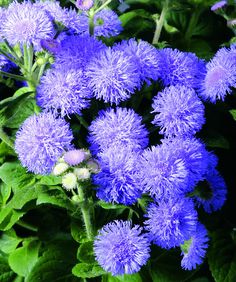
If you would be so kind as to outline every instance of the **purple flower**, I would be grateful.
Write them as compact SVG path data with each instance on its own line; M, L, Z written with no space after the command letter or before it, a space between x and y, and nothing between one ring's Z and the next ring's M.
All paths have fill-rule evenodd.
M161 70L160 75L160 79L164 86L167 86L180 84L186 86L190 88L197 89L199 88L199 83L203 78L205 70L205 64L203 60L199 60L195 54L187 52L182 52L176 49L164 48L166 49L159 50L159 54L160 68Z
M117 14L113 11L109 9L103 9L96 14L95 13L94 19L94 23L95 27L94 28L94 32L95 36L100 36L109 37L118 35L123 29L120 21Z
M184 243L185 240L189 240L191 236L196 229L197 221L197 212L195 211L193 202L189 199L175 197L177 198L170 198L167 200L161 200L158 204L152 203L148 206L146 217L149 219L144 222L146 226L146 230L149 231L150 239L153 240L153 243L163 248L167 249L178 246Z
M123 147L128 146L135 150L139 150L145 148L148 144L148 132L142 124L142 118L131 109L117 107L115 110L110 108L105 111L100 111L98 117L93 121L89 127L89 135L88 140L91 145L90 149L96 154L100 151L104 151L111 146L115 147L119 145Z
M72 166L77 165L81 163L86 160L86 154L84 150L71 150L67 152L64 155L64 161L68 164Z
M136 65L133 61L131 57L127 55L123 52L114 50L108 47L108 48L100 52L97 57L92 58L90 63L87 67L86 74L89 80L89 85L93 90L95 98L104 100L104 102L118 105L122 101L127 100L133 94L140 84L139 73Z
M59 42L57 40L53 39L42 39L40 42L41 47L49 52L53 54L56 53L57 53L61 50L61 46Z
M73 136L68 124L61 118L57 118L51 113L45 113L45 112L38 115L31 116L25 120L21 127L16 134L15 149L22 164L25 167L31 172L38 174L48 174L52 171L53 167L57 161L64 151L70 149Z
M188 176L189 172L183 159L175 155L169 150L167 146L154 146L145 150L142 155L139 162L139 168L140 186L143 187L143 193L150 193L150 195L156 199L167 198L171 195L172 196L176 196L181 195L189 191L188 182Z
M131 39L127 41L123 40L122 42L115 45L114 49L120 51L118 50L123 51L129 56L130 56L137 65L137 68L140 76L140 80L144 81L150 84L150 79L157 80L159 76L160 68L158 52L155 47L154 47L150 44L147 42L141 40L137 43L136 40L132 38L133 39Z
M75 4L77 8L85 11L88 10L93 6L94 2L93 0L77 0Z
M202 86L199 95L205 100L214 103L218 100L224 101L226 95L231 93L232 91L231 87L236 87L236 49L232 46L231 49L221 48L216 54L211 61L207 63L206 68L206 73L205 78L202 82Z
M156 113L155 117L152 123L161 127L160 133L166 135L167 137L187 135L192 135L199 131L202 127L205 122L204 113L204 106L201 101L196 94L194 90L182 85L178 85L174 86L171 86L158 93L153 100L153 109L152 113Z
M224 204L226 200L227 190L225 182L223 178L221 177L216 169L215 169L208 172L205 177L205 180L200 182L195 191L194 196L195 194L194 199L197 204L198 207L202 206L204 210L208 213L210 213L218 210L221 209Z
M89 99L93 96L89 88L87 88L86 82L84 78L82 70L61 67L58 64L57 67L48 70L45 74L41 79L40 83L37 88L37 92L36 99L39 106L47 110L60 111L61 116L69 115L74 113L81 114L81 110L89 106Z
M17 66L3 55L0 54L0 71L9 72L13 69L17 67Z
M184 243L185 244L181 246L182 251L182 255L183 257L181 263L182 268L186 270L191 270L196 269L197 265L200 265L203 261L203 259L205 256L208 245L209 238L208 237L206 228L200 223L198 223L196 229L196 230L192 235L190 239Z
M130 205L136 202L138 198L140 198L142 193L139 180L138 182L137 174L138 172L137 165L139 158L139 154L135 152L130 148L126 146L113 146L108 149L99 155L100 172L93 177L93 181L96 186L97 184L97 197L107 202L117 203L126 205Z
M55 33L52 22L46 13L32 4L31 2L26 1L21 3L15 2L11 3L5 12L5 20L3 20L1 28L1 33L2 37L6 39L12 46L18 43L23 44L33 44L36 49L40 49L40 39L48 39L53 37Z
M55 54L55 58L56 64L60 66L60 68L73 68L80 69L84 70L87 65L98 52L105 48L105 45L101 42L92 37L85 35L80 36L66 36L61 42L61 51Z
M211 11L215 11L222 8L227 5L227 1L220 1L216 2L211 8Z
M99 232L94 242L94 250L96 259L101 266L108 272L112 272L112 275L117 275L130 274L138 272L143 265L145 265L150 255L149 254L150 250L149 246L149 242L145 235L141 233L142 229L139 225L131 226L131 222L127 221L120 221L116 220L104 226Z

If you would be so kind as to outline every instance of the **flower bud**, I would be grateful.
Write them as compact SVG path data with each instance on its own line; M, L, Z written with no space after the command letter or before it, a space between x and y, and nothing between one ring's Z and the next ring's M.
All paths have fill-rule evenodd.
M77 179L75 174L73 173L67 173L67 174L63 176L62 180L62 184L65 189L67 190L71 190L75 188L76 188L77 183Z
M98 162L92 159L91 159L89 160L88 160L86 164L88 169L89 169L91 173L97 173L101 170L100 169Z
M57 163L53 169L52 174L56 176L63 174L69 167L69 165L65 163L58 163L58 165Z
M92 7L94 3L93 2L95 1L91 0L77 0L75 5L76 5L77 8L80 9L84 11L88 10Z
M85 168L77 168L73 170L75 171L74 172L78 179L78 180L83 181L88 180L90 177L90 173L89 169Z

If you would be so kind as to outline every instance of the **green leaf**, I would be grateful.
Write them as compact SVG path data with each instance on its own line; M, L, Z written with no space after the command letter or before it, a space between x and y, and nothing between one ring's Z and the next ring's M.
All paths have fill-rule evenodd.
M142 279L139 273L136 273L134 274L129 275L127 274L120 276L115 276L115 277L109 274L107 278L107 281L110 282L142 282Z
M40 241L26 241L23 245L23 247L20 247L10 254L8 261L11 268L14 272L21 276L25 277L29 274L36 263L38 259L38 254L40 245Z
M15 276L14 272L10 269L9 264L8 266L7 258L0 254L0 281L3 282L12 282Z
M71 224L71 234L73 238L76 242L81 243L87 242L90 240L87 237L86 231L81 226L81 222L78 222L78 220L72 219Z
M236 281L236 247L234 242L227 230L216 230L212 235L211 245L208 252L208 261L211 272L216 282L225 282Z
M19 88L14 94L13 97L16 98L22 96L24 94L29 93L33 93L34 91L32 88L28 87L23 87Z
M88 263L94 263L95 261L94 253L93 248L93 241L89 241L80 245L80 246L77 253L77 257L81 262Z
M228 141L223 135L216 133L214 137L212 136L213 137L208 137L205 141L206 145L209 147L216 148L229 149L230 147L230 146Z
M23 239L18 237L13 229L11 229L3 233L0 239L0 250L5 253L7 254L12 252L16 249L18 245L22 240Z
M11 194L11 187L8 185L4 183L0 183L0 205L3 205L4 206L9 198Z
M39 176L37 177L39 181L38 184L46 185L51 186L57 185L62 183L62 179L61 176L47 175L43 175L45 176Z
M98 264L79 263L78 263L73 267L72 272L75 276L82 278L91 278L95 277L100 276L106 273Z
M25 282L47 282L51 281L56 282L67 282L78 281L71 275L71 270L73 266L76 262L76 248L73 242L65 240L57 240L59 241L54 240L53 244L46 245L45 248L46 251L43 254L38 260L28 276L26 277Z
M236 109L233 109L229 111L235 121L236 121Z
M132 20L137 17L142 18L150 19L151 16L146 10L142 9L136 9L138 10L133 10L126 13L124 13L118 18L121 20L122 24L123 28L124 27Z
M7 207L3 209L2 209L0 213L0 230L5 231L11 228L26 212L24 211L20 211L12 210L11 208Z
M0 168L0 179L8 185L10 186L14 189L19 189L28 186L32 185L35 181L35 178L33 174L27 173L25 169L21 166L19 162L5 162Z
M44 186L43 185L42 190L38 195L37 201L36 203L37 205L44 204L51 204L59 207L64 208L68 210L74 210L74 206L67 196L64 191L63 192L60 188L54 187L52 188L54 189L49 189L48 187Z
M104 209L110 210L111 209L125 209L130 208L124 205L117 204L113 204L102 201L99 201L96 203Z

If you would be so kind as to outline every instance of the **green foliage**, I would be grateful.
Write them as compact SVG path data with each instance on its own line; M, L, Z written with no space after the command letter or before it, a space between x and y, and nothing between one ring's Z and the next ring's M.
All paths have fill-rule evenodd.
M92 264L86 263L78 263L73 267L72 272L75 276L82 278L91 278L95 277L100 276L106 273L97 263Z
M0 253L0 281L3 282L12 282L15 276L14 272L11 270L8 264L7 257Z

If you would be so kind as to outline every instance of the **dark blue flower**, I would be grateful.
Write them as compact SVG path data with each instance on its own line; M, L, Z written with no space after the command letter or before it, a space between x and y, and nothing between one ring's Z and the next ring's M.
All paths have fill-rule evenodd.
M7 40L12 46L18 43L23 44L33 44L36 49L40 49L40 39L48 39L54 37L55 31L51 20L46 13L46 12L40 9L30 2L28 1L21 2L23 3L14 2L9 5L5 12L5 20L3 20L1 28L1 36Z
M197 89L199 88L199 84L203 78L205 69L205 64L203 60L199 60L195 54L187 52L182 52L176 49L165 48L159 51L160 70L161 69L160 75L160 79L163 85L166 86L181 84L190 88Z
M223 0L224 1L220 1L216 2L213 6L212 4L211 11L215 11L222 8L227 5L227 1Z
M196 229L197 221L197 212L195 211L193 202L190 199L174 197L176 198L170 198L167 200L162 200L157 203L159 204L152 203L148 206L146 217L149 219L144 222L146 226L146 230L149 231L150 238L154 244L167 249L174 247L179 246L184 243L185 240L189 240L191 236Z
M210 62L207 63L206 68L206 73L204 81L203 79L201 90L198 94L205 100L214 103L218 100L224 101L226 95L232 93L232 87L236 87L236 49L232 46L231 49L221 48L215 55Z
M61 116L69 115L74 113L81 114L81 110L89 106L89 100L92 96L91 90L87 87L85 78L84 78L82 70L78 69L73 69L61 67L58 64L55 68L49 69L41 79L40 83L37 88L37 92L36 99L39 106L47 110L60 111Z
M70 149L73 136L68 124L61 118L56 118L52 113L48 112L49 113L43 113L36 115L31 116L25 120L21 127L16 134L15 149L22 164L25 167L31 172L38 174L49 174L57 161L64 151Z
M127 221L119 221L117 220L106 225L100 230L94 242L94 250L96 259L101 266L108 272L115 276L116 275L130 274L138 272L143 265L145 265L150 255L149 254L150 250L149 246L149 242L145 235L141 233L143 228L138 225L131 227L131 222Z
M148 144L148 132L142 123L142 118L131 109L117 107L115 110L110 108L105 111L100 111L98 117L93 121L89 127L89 135L88 140L91 145L90 149L96 154L100 151L103 151L112 146L113 147L120 145L124 147L128 146L133 148L135 150L139 150L145 148Z
M193 89L180 85L166 87L162 92L160 92L154 97L152 106L154 110L151 112L156 114L152 123L160 127L160 133L165 135L168 137L186 135L192 135L199 131L202 127L205 122L204 113L204 105L198 97Z
M140 198L142 193L139 181L137 175L138 171L137 164L139 160L139 154L135 152L130 148L126 146L113 146L108 149L99 155L100 172L93 177L93 181L97 188L97 197L107 202L120 203L118 204L130 205L136 202L138 198Z
M118 105L122 101L127 100L135 91L139 87L140 83L140 79L136 64L133 61L131 57L127 55L123 52L114 50L109 47L102 51L96 57L92 58L87 68L86 74L89 79L89 85L93 90L95 98L104 100L104 102Z
M197 265L199 265L202 263L206 253L206 250L208 246L208 242L209 240L206 228L201 223L197 223L196 231L192 234L191 238L187 241L181 246L182 252L183 257L181 263L182 268L186 270L191 270L196 269Z
M133 39L127 40L129 41L124 40L120 43L115 45L115 50L117 50L124 51L128 56L132 57L133 61L137 64L137 68L140 76L140 80L150 83L150 79L157 80L160 74L159 74L161 70L160 67L159 58L157 49L147 42L141 40L137 42L136 40L132 38Z

